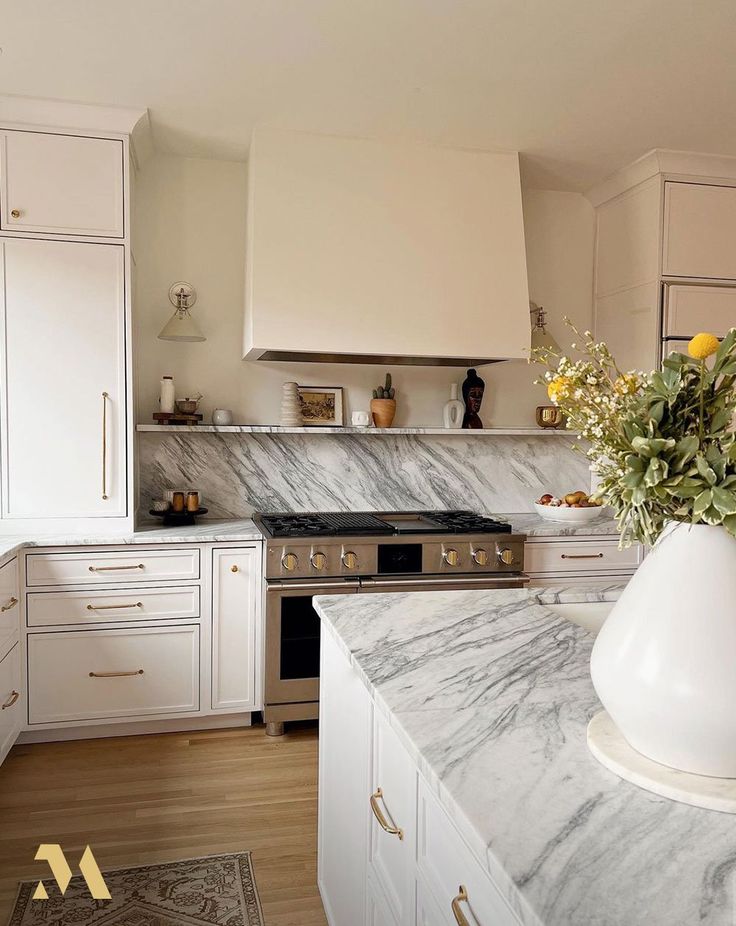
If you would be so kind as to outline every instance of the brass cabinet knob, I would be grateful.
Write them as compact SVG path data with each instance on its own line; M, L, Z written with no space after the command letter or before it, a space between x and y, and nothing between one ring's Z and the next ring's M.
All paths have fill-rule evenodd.
M327 562L327 558L325 554L321 552L314 552L310 558L311 564L316 570L320 571L324 569Z
M454 567L458 565L460 561L460 556L457 550L453 548L450 548L444 551L443 557L446 564L450 566Z
M346 551L342 556L342 562L345 568L352 570L356 568L358 564L358 558L356 553L352 551Z
M17 209L12 209L10 214L12 218L17 219L21 217L21 211Z
M298 558L296 554L292 553L285 553L282 558L281 563L284 569L291 571L295 570L298 565Z
M511 548L504 548L498 551L498 558L501 563L509 566L513 564L515 559L514 552Z
M232 565L231 568L231 572L236 573L239 571L239 567L236 565Z
M486 566L488 563L488 552L484 549L476 549L473 553L473 559L476 564L480 566Z

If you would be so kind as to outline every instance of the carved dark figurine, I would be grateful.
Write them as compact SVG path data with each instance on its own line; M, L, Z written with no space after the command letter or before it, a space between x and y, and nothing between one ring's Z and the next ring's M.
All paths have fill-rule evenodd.
M467 377L462 385L462 393L466 411L463 418L462 429L483 429L483 424L479 416L485 388L485 383L477 374L476 369L472 368L467 371Z

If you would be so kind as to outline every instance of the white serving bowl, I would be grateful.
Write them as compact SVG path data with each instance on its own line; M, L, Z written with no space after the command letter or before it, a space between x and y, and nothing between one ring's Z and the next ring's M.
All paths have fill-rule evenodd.
M584 508L568 508L557 507L535 503L535 508L538 514L542 517L549 520L572 523L588 523L598 518L606 510L605 506L599 506Z

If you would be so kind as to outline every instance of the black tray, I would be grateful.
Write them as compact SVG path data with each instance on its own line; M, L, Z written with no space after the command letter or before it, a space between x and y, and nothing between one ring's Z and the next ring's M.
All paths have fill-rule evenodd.
M163 512L153 510L149 510L149 514L163 519L163 526L179 527L195 525L195 517L209 512L207 507L201 507L195 512L188 511L176 512L170 510Z

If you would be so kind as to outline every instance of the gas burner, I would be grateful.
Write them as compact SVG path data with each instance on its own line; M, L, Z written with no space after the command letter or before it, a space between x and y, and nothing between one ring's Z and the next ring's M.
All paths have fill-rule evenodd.
M319 514L276 514L272 515L261 515L260 519L272 537L279 537L332 536L337 531Z
M470 511L460 510L450 510L448 511L437 511L425 512L426 516L442 526L450 533L511 533L512 529L510 524L488 517L476 514Z

